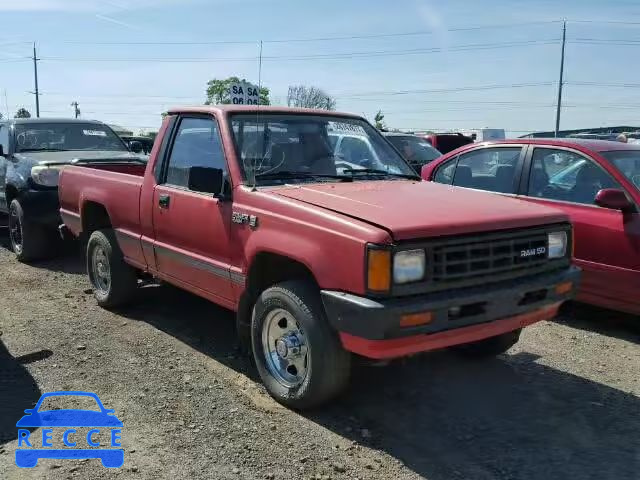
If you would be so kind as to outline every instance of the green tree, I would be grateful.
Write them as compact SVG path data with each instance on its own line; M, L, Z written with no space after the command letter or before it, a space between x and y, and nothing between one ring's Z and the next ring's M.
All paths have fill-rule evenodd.
M374 118L375 126L378 130L386 129L386 126L384 122L384 117L385 117L381 110L379 110L376 114Z
M208 105L215 104L227 104L231 103L231 100L229 92L229 88L233 83L246 82L246 80L234 76L223 80L217 79L213 79L207 82L207 87L206 91L207 99L204 103ZM260 87L260 105L269 105L270 103L269 95L270 91L267 87Z
M31 116L30 112L24 108L19 108L14 116L14 118L30 118Z

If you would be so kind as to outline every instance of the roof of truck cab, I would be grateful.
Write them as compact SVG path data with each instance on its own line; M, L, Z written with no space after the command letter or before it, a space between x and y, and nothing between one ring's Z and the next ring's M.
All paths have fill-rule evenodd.
M334 116L341 116L361 119L361 116L355 114L317 109L271 106L269 105L203 105L199 106L191 106L175 107L168 110L168 114L191 113L199 113L212 114L218 112L227 114L244 113L259 113L268 114L272 113L279 114L298 114Z

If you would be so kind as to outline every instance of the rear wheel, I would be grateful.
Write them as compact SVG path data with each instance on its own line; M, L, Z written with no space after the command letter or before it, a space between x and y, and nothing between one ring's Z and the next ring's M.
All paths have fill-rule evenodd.
M350 373L350 354L344 350L336 334L329 326L316 288L308 282L296 280L283 282L267 289L259 297L254 307L251 325L252 346L255 363L262 380L270 395L279 402L292 408L303 409L317 406L336 397L347 385Z
M105 308L113 308L126 304L134 295L137 289L137 278L135 270L124 261L123 255L119 247L112 229L96 230L91 235L88 242L86 258L88 275L94 291L94 295L99 305Z
M53 238L51 230L44 227L32 221L25 217L23 208L18 199L13 199L10 205L8 222L10 242L17 259L22 262L28 262L44 258L48 256Z
M517 330L505 333L497 336L491 337L478 341L453 347L457 351L464 355L474 357L492 357L504 353L517 343L522 329L517 329Z

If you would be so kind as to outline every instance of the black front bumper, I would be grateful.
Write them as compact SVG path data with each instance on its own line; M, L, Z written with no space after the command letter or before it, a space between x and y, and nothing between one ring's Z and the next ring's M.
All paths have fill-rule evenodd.
M331 290L322 290L321 295L330 324L338 331L371 340L380 340L432 333L488 322L534 311L549 305L572 298L576 291L580 277L580 270L573 266L556 272L537 275L532 277L489 285L399 298L383 299L373 299ZM430 311L433 316L431 322L425 325L416 327L400 327L401 316ZM564 293L557 293L555 287L566 282L572 282L572 288Z
M19 200L23 210L25 218L31 221L47 227L57 228L61 223L59 211L59 202L57 189L46 190L28 190L20 193Z

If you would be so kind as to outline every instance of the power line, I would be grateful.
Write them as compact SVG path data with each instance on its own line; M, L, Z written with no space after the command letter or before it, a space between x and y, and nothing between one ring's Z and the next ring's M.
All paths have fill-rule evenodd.
M610 39L577 37L577 38L570 39L571 41L590 42L625 42L640 43L640 39Z
M336 98L355 98L363 96L388 95L402 95L424 93L453 93L465 91L477 91L499 89L520 88L546 86L554 85L555 82L550 82L534 82L507 84L495 84L432 89L400 90L394 90L355 92L339 92L331 95ZM185 96L159 95L152 95L133 93L113 94L105 93L101 94L83 95L73 92L46 91L40 93L40 95L53 96L75 96L84 100L84 103L92 103L87 98L137 98L162 99L167 101L159 101L159 103L171 103L172 100L189 100L198 103L202 103L203 97ZM463 104L468 102L461 101Z
M477 91L498 89L519 88L546 86L554 85L555 82L528 82L530 83L507 84L500 84L476 86L448 88L428 89L405 90L395 91L375 91L350 94L342 94L332 95L338 98L355 98L363 96L382 95L403 95L421 93L451 93L465 91Z
M640 26L640 22L622 21L618 21L596 20L567 20L568 23L577 23L600 24L608 24L623 25L636 26Z
M616 88L640 88L640 83L610 83L606 82L584 81L572 81L570 82L566 82L564 83L576 86L600 86Z
M397 32L385 33L342 36L311 37L307 38L272 39L262 40L265 43L295 43L314 42L337 41L366 39L400 37L430 35L437 32L433 30L419 30L421 31ZM133 41L107 42L65 41L59 43L82 45L210 45L233 44L257 44L260 40L234 40L212 41ZM502 28L512 28L537 25L546 25L560 22L557 20L552 20L550 21L537 21L506 24L496 24L478 25L455 27L444 29L438 31L455 32Z
M388 56L415 55L446 52L481 50L518 47L523 46L556 44L559 39L544 39L542 40L531 40L478 44L457 45L445 48L441 47L383 51L366 51L323 54L277 56L263 56L262 59L266 61L288 61L334 59L345 59L352 60L358 58L364 58ZM130 58L122 57L118 58L54 57L42 57L43 61L88 62L132 62L183 63L257 61L259 57L253 56L248 57L223 57L157 58L134 57Z

